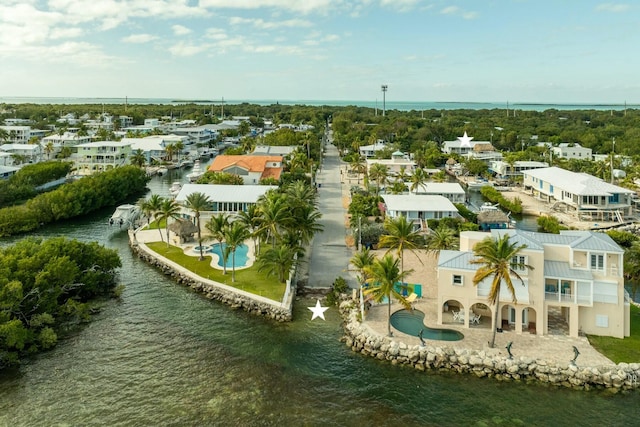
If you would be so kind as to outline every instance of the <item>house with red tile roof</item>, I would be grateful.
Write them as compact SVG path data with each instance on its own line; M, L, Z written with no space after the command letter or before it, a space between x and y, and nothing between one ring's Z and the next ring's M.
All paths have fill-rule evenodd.
M207 170L214 172L223 172L237 175L243 178L244 184L252 185L259 184L262 179L269 178L273 178L279 180L283 170L283 156L238 155L218 155Z

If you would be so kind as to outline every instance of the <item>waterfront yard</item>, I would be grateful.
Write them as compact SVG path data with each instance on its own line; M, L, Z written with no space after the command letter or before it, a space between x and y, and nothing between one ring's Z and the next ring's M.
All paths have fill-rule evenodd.
M147 242L146 245L152 250L164 257L178 264L184 268L204 278L211 280L248 292L274 300L279 302L283 300L286 285L278 282L277 278L258 272L258 268L255 264L250 267L235 272L236 281L232 283L231 276L232 270L228 267L226 276L222 271L211 266L211 255L205 255L205 260L199 261L198 257L185 254L183 248L172 245L167 246L166 242Z
M630 336L623 339L590 335L589 334L588 338L592 346L604 355L616 363L626 362L627 363L637 363L640 359L640 308L631 304L630 319Z

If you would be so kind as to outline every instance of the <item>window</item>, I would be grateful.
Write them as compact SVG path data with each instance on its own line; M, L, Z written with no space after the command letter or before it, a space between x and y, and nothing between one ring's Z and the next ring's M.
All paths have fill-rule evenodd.
M453 277L452 284L456 286L462 286L463 284L463 276L461 275L455 275L454 273Z
M521 274L525 274L528 270L524 265L526 265L528 260L526 256L516 256L512 258L511 264L511 268Z
M597 327L601 327L606 328L608 327L608 316L606 315L596 315L596 317L595 322Z
M591 270L596 270L603 271L604 269L604 255L602 254L591 254L590 257L590 266Z

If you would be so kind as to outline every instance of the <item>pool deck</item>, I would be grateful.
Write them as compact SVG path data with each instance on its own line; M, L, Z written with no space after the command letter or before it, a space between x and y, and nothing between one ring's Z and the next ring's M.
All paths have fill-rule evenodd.
M480 325L476 325L467 329L458 323L454 323L451 313L444 313L443 325L437 325L437 302L435 298L424 297L419 299L413 304L414 308L425 313L424 324L430 328L451 329L461 332L464 336L463 340L455 341L438 341L425 339L427 345L465 349L485 350L491 353L496 353L508 356L506 346L509 342L513 343L511 350L514 357L522 356L534 359L544 360L548 363L567 364L574 358L573 346L579 349L580 354L577 360L577 366L592 366L615 365L613 362L595 350L589 343L586 337L573 338L561 335L548 335L540 336L524 332L506 331L496 334L496 345L494 349L489 349L488 344L491 339L491 319L483 316ZM386 304L381 304L373 307L367 312L364 324L370 331L382 336L387 336L387 318L388 309ZM419 345L420 341L418 337L405 334L392 327L393 340L410 345ZM405 308L395 300L391 306L392 313Z

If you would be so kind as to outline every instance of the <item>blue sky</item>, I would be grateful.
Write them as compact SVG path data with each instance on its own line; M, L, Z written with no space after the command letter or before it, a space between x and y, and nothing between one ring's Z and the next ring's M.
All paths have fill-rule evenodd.
M477 0L455 1L395 0L0 0L0 96L108 97L255 100L382 100L381 84L388 84L387 101L557 102L562 103L640 103L640 3L629 1L622 3L581 0Z

